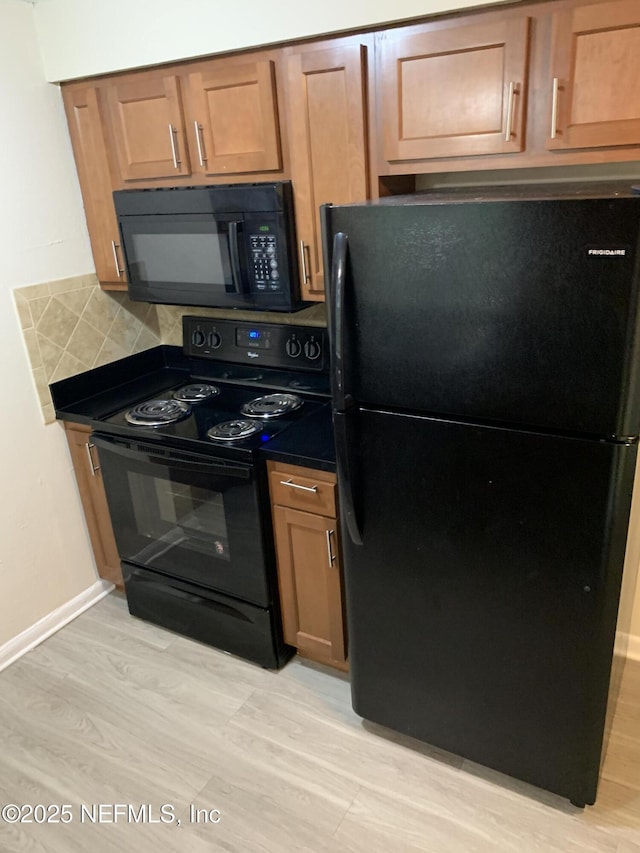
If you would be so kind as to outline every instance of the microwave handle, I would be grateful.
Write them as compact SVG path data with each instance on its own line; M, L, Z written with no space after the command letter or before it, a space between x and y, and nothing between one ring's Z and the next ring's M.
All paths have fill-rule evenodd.
M242 295L242 272L240 264L240 260L238 246L239 231L240 221L235 220L229 222L228 233L228 240L232 279L235 292Z

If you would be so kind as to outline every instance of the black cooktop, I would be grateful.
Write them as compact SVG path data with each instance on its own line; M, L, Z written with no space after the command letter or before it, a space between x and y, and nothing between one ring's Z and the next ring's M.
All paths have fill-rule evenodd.
M252 418L260 428L257 433L246 438L221 442L209 438L207 434L212 427L228 422L248 419L242 410L244 405L271 392L272 386L257 385L253 388L217 381L213 384L219 389L219 394L201 402L190 404L190 413L180 421L160 426L139 426L130 424L125 417L131 406L102 418L105 432L115 433L144 441L162 442L194 451L227 456L249 457L272 438L299 421L317 412L329 403L327 398L305 392L299 394L302 404L293 411L272 419ZM151 400L171 400L173 392L188 383L180 382L162 392L153 394L150 398L137 401L141 403ZM208 374L206 382L212 382L212 377ZM196 378L192 377L188 382L195 382Z

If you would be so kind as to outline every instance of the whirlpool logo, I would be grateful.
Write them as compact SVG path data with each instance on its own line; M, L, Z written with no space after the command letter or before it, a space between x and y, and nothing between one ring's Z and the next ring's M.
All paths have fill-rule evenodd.
M627 248L603 248L595 247L593 248L588 248L586 253L590 256L627 256Z

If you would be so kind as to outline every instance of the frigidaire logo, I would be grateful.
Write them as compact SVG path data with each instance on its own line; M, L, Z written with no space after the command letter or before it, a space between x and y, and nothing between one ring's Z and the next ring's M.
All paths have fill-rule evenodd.
M627 252L626 248L589 248L588 251L588 255L593 256L626 256Z

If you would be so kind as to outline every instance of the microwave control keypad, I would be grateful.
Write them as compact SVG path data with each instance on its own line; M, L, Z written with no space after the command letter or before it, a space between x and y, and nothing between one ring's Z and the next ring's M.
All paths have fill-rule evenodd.
M260 291L277 291L281 289L280 276L278 265L276 235L261 235L251 234L250 242L256 288Z

